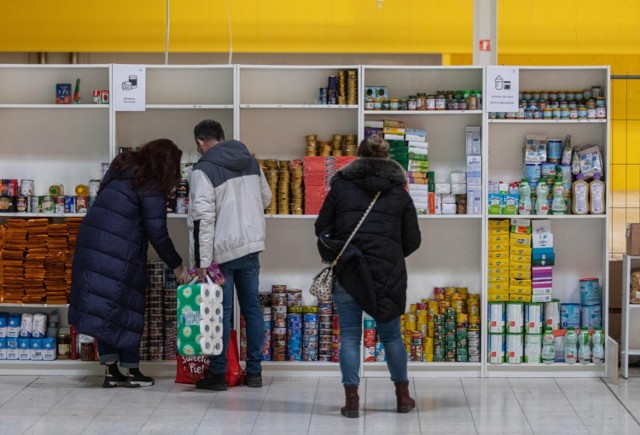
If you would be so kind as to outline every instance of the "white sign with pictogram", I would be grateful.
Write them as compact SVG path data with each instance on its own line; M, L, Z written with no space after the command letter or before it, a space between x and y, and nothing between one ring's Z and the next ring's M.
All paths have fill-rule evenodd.
M112 101L115 111L145 111L146 105L146 73L146 68L142 65L113 65L112 84Z
M486 82L485 87L486 91L484 109L489 112L517 112L519 103L519 67L491 66L486 66Z

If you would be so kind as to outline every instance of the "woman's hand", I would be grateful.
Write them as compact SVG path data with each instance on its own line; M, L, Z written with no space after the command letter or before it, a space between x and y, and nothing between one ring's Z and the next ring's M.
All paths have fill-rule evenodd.
M180 265L180 266L173 270L174 273L179 284L186 284L190 282L191 278L187 271L186 267L184 265Z

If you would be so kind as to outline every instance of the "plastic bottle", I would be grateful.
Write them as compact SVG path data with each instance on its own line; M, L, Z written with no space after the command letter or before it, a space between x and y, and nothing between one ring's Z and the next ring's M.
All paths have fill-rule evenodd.
M553 198L551 208L551 214L556 215L562 215L566 213L565 207L564 194L564 188L562 178L557 177L554 183L553 188Z
M601 176L599 172L594 173L594 179L589 184L590 214L603 214L605 211L605 184L600 180Z
M571 142L571 135L567 135L564 141L564 143L561 162L562 165L570 165L572 156L573 150Z
M183 151L180 162L180 167L181 179L189 179L192 167L190 162L190 158L188 154L184 152Z
M590 337L588 327L585 326L581 328L578 339L578 359L581 364L587 364L591 362L591 352Z
M605 359L603 341L604 343L604 336L601 327L595 327L594 332L592 336L592 359L594 364L603 364Z
M577 351L578 337L573 327L568 327L567 331L565 335L565 362L569 364L574 364L578 361Z
M545 179L541 179L536 189L535 215L546 215L549 213L548 194L548 187Z
M545 364L550 364L554 362L555 358L555 349L554 342L555 338L551 327L545 327L542 339L543 341L541 355L542 362Z
M520 182L518 188L518 214L523 215L527 215L531 214L532 208L531 193L531 189L527 178L523 178Z
M578 215L583 215L588 214L589 210L589 184L584 181L584 177L582 173L576 175L576 179L572 185L572 213Z

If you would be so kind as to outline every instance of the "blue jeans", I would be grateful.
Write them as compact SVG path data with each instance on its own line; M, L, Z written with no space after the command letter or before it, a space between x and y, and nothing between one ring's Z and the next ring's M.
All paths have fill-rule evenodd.
M98 350L100 362L101 365L110 364L115 362L119 362L121 367L126 368L139 368L139 350L130 350L118 349L99 340L98 341Z
M340 359L340 367L342 375L342 382L344 386L358 386L361 355L362 320L363 310L355 300L339 283L335 282L333 293L333 297L337 306L341 332ZM379 338L384 345L387 365L393 383L408 381L407 364L407 353L402 338L400 327L400 316L387 323L376 322L376 327Z
M211 364L210 368L211 374L225 374L227 370L227 350L229 342L230 331L232 327L233 293L235 285L242 316L245 318L247 347L246 372L254 374L260 374L264 339L264 322L261 308L259 292L259 278L260 266L258 253L254 253L218 265L225 278L225 283L222 287L223 291L223 307L224 311L223 326L223 352L219 355L210 357Z

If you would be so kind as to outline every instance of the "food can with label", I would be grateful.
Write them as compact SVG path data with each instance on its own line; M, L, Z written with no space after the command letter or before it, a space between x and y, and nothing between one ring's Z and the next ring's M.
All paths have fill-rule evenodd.
M55 212L55 203L53 197L46 195L42 197L41 208L42 213L51 213Z

